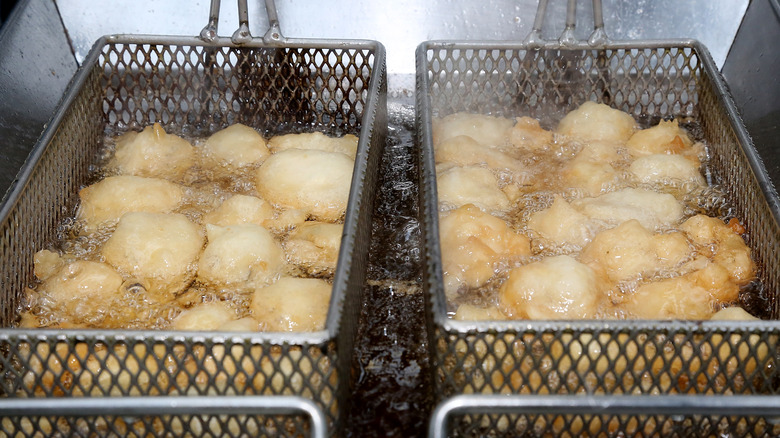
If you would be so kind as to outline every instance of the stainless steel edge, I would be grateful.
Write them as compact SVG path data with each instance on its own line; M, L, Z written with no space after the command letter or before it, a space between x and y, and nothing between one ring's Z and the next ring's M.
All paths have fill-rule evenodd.
M375 121L374 117L377 112L377 101L380 96L381 76L385 74L386 64L384 46L378 42L371 42L367 45L374 50L374 58L370 83L368 91L367 105L364 109L364 120L367 114L371 123L362 123L357 150L357 156L367 158L363 160L356 160L351 181L351 187L348 200L342 242L339 249L338 263L334 278L334 291L337 295L332 297L327 319L327 331L336 336L343 310L342 302L347 297L338 295L346 292L349 280L348 263L354 250L356 236L359 225L358 221L360 210L361 193L364 191L363 180L370 151L370 135L375 129ZM298 44L305 44L305 40L293 40L285 39L284 44L288 47ZM373 194L367 194L364 196L373 196Z
M92 50L68 85L57 108L40 137L35 144L20 171L18 177L19 183L14 185L6 195L5 201L0 206L0 222L4 221L15 205L29 178L46 146L50 142L69 107L80 91L92 68L97 63L99 56L99 50ZM101 47L105 42L105 38L100 38L93 47Z
M112 43L137 44L193 45L209 47L236 47L230 37L218 37L211 41L205 42L198 37L184 36L158 35L115 34L104 36L105 41ZM382 44L374 40L344 40L317 38L289 38L284 40L283 47L300 48L306 47L313 48L333 48L335 44L344 48L356 48L373 49ZM258 36L240 47L279 47L277 43L270 44Z
M473 412L526 414L533 413L558 414L574 413L581 414L601 414L620 415L643 414L676 415L755 415L776 417L780 420L780 397L764 396L671 395L619 395L615 396L591 395L456 395L440 403L433 413L429 426L429 438L445 438L449 419L453 415Z
M116 342L169 341L187 343L197 343L207 341L217 343L223 342L261 344L267 343L296 345L307 344L315 345L325 343L333 337L328 330L324 330L313 332L216 332L194 331L150 330L86 329L46 329L24 330L9 328L0 329L0 340L7 340L14 337L25 337L31 340L40 340L53 339L65 341L69 339L78 341L93 340L99 342Z
M0 29L0 199L12 185L26 158L54 112L68 84L79 66L73 54L54 1L50 0L24 0L19 2Z
M446 317L446 313L441 313L437 314L439 323L446 331L464 334L475 332L483 333L492 331L505 332L519 332L526 331L538 333L564 330L578 332L613 330L614 331L645 331L660 332L668 329L669 321L661 320L542 320L535 321L529 320L495 321L459 321ZM752 321L688 321L674 320L677 329L693 332L704 333L721 333L725 331L758 331L770 333L778 330L777 322L768 320Z
M780 59L777 55L777 43L780 39L780 2L776 0L756 0L751 2L746 12L741 26L734 40L722 69L725 81L755 146L776 186L780 177L780 111L780 77L777 73L780 68Z
M563 46L558 41L547 41L539 45L529 46L523 43L508 41L476 40L432 40L422 43L431 48L445 48L457 46L458 48L473 49L477 50L484 49L515 49L520 50L553 49L607 50L612 49L647 49L673 47L701 45L696 39L660 39L658 40L644 40L640 41L622 40L610 40L609 43L599 47L593 47L586 41L580 41L574 44Z
M309 399L297 396L177 396L155 397L102 397L27 399L0 399L0 417L21 416L77 416L115 415L119 416L154 415L202 415L207 414L230 415L242 414L251 415L306 415L310 421L310 437L315 438L325 438L327 429L325 417L321 409Z
M438 198L436 181L428 175L425 169L435 169L435 159L432 148L424 145L433 145L432 130L432 113L430 98L427 92L430 86L427 71L424 67L427 63L427 53L428 49L436 46L437 42L422 42L416 50L416 61L418 66L417 77L418 82L416 99L417 113L421 115L420 124L417 128L420 141L420 154L422 158L419 168L421 185L420 190L420 206L422 210L421 219L424 226L424 235L439 236L438 212ZM430 304L434 323L440 326L445 325L450 320L446 314L446 300L443 293L440 289L443 282L443 276L441 262L441 249L439 245L431 245L423 241L423 269L428 271L428 289L432 291Z
M725 108L729 119L742 146L742 150L746 155L753 171L760 185L765 198L776 222L780 222L780 199L777 191L773 184L748 132L723 77L717 68L709 52L704 45L697 41L694 45L699 53L703 66L708 73L722 104Z

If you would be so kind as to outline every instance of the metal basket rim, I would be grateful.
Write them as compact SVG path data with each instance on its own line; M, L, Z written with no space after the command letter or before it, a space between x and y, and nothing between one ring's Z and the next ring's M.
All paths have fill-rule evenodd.
M205 41L197 37L188 36L143 34L107 34L96 40L95 45L108 44L137 44L160 45L178 45L233 48L237 49L244 48L317 48L332 49L336 48L349 49L366 49L381 50L384 58L384 47L382 43L376 40L364 39L305 38L289 38L276 42L269 42L260 37L254 37L249 42L241 44L234 44L230 37L218 37L211 41Z
M187 343L241 344L262 345L272 344L299 345L312 345L325 344L333 339L329 334L328 330L321 330L313 332L221 332L199 331L149 330L111 329L34 329L4 328L0 331L0 340L5 341L12 339L26 339L30 342L50 340L56 342L76 342L119 343L158 342Z
M447 436L447 422L452 416L470 414L490 414L613 415L667 415L671 416L694 415L752 415L771 416L780 420L780 397L767 395L609 395L510 395L462 394L449 397L438 404L429 420L428 436L432 438L443 438Z
M519 41L497 40L427 40L420 43L417 47L417 51L431 49L470 50L489 50L493 49L504 50L510 49L527 50L616 50L672 48L676 47L703 50L707 52L710 57L709 52L699 40L691 38L682 38L678 39L628 40L610 40L604 44L592 45L585 41L579 41L575 43L563 45L553 39L541 45L532 45Z
M102 415L113 416L207 415L301 415L309 418L310 434L311 438L325 438L327 429L327 421L322 409L311 400L300 396L281 395L273 396L262 396L243 395L239 396L175 396L153 397L146 396L112 397L98 397L10 399L0 399L0 417L33 416L63 416L86 417Z
M468 333L482 333L494 331L498 333L509 332L542 333L553 331L561 333L574 332L621 332L644 331L657 333L667 331L682 331L701 333L716 333L737 331L764 332L774 332L780 335L780 321L772 320L742 321L722 320L596 320L518 320L496 321L462 321L448 318L440 323L441 327L447 332ZM674 324L673 330L669 324Z

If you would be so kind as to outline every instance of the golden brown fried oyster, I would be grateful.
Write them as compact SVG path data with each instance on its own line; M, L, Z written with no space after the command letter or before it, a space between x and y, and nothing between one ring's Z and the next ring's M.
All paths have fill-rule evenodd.
M122 286L124 280L112 267L104 263L92 261L77 260L68 263L64 262L58 270L45 277L39 277L43 282L37 292L44 294L45 299L50 300L52 306L60 311L68 318L76 318L90 321L92 323L99 323L116 303L123 293Z
M343 229L343 225L330 223L308 221L297 226L289 235L285 245L285 251L289 262L297 265L313 275L334 271L336 267Z
M597 317L602 296L603 286L596 272L586 265L578 262L572 257L564 255L546 258L511 270L507 280L500 289L499 296L500 307L507 316L517 319L588 319Z
M435 145L440 144L450 138L460 136L466 136L471 138L481 145L486 146L501 146L507 143L510 129L514 126L512 121L501 117L497 117L460 112L448 115L436 121L433 126L433 141Z
M473 204L490 211L504 211L510 207L510 201L506 194L500 189L498 180L489 169L476 166L465 166L461 167L454 167L437 172L439 201L446 206L459 207L469 204Z
M582 141L604 141L618 143L624 143L636 132L636 123L631 115L603 104L592 102L585 102L581 106L567 114L558 124L557 133Z
M341 153L348 156L354 160L357 154L358 141L358 137L348 134L341 137L331 137L319 132L311 133L289 134L276 136L269 141L268 146L274 153L290 149L315 150Z
M222 202L217 208L204 216L202 221L204 225L211 225L224 226L242 224L254 224L262 226L274 218L275 213L272 206L262 199L252 196L236 194Z

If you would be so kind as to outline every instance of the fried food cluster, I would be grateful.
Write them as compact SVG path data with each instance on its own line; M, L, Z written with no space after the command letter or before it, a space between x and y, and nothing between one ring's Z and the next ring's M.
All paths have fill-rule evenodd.
M743 237L721 218L711 217L696 201L707 196L707 183L700 169L706 156L704 145L694 141L675 119L641 130L631 115L602 104L588 101L566 115L553 130L545 130L538 121L528 117L512 119L459 112L434 121L433 133L440 212L440 238L445 291L456 319L709 319L720 310L737 304L740 290L755 279L755 266Z
M266 140L255 129L236 123L203 139L188 140L167 132L158 124L108 140L110 158L101 180L82 188L75 225L66 240L35 255L37 286L26 291L27 306L19 324L24 327L169 329L201 331L322 331L330 301L332 276L335 272L358 140L353 134L334 139L319 132L283 135Z
M703 205L723 205L716 188L708 187L700 167L706 163L705 147L693 140L677 121L665 121L641 130L630 115L601 104L587 103L565 116L553 130L546 130L535 120L524 116L514 121L498 117L459 113L434 121L434 149L439 197L439 226L443 283L451 317L458 321L551 320L757 320L738 305L740 292L756 279L756 266L743 236L746 230L736 217L711 217ZM442 386L466 393L503 394L712 394L753 393L770 379L776 335L729 328L701 334L666 329L663 322L626 331L623 324L555 325L548 329L490 328L452 334L437 345ZM553 416L553 433L589 435L604 431L596 416L583 415L571 420ZM496 433L510 433L512 425L505 416L469 417ZM462 146L463 156L457 156L455 144Z

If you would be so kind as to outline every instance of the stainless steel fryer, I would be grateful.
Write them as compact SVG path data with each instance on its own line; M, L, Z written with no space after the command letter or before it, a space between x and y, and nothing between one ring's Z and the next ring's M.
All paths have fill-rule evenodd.
M239 1L240 27L231 39L215 35L220 0L211 0L211 21L199 37L111 35L99 39L68 89L56 113L25 164L20 180L0 210L0 273L3 302L0 335L0 394L5 398L49 399L62 396L244 395L294 395L312 399L326 415L330 434L337 434L342 425L341 413L349 403L349 370L371 228L371 217L378 162L386 133L386 80L384 47L377 41L285 38L281 35L273 1L266 1L271 27L262 39L248 35L246 0ZM267 135L318 130L333 134L352 133L360 137L330 306L325 330L311 333L206 333L162 331L76 330L14 330L25 287L33 283L32 254L56 242L65 220L75 212L79 189L89 182L101 160L98 155L104 136L141 128L158 121L171 133L201 137L239 121Z
M600 0L594 1L594 31L588 42L573 40L575 0L569 2L566 30L558 41L545 41L540 38L546 0L540 2L534 29L523 43L492 41L427 41L417 47L416 107L417 139L420 146L420 198L424 261L423 288L427 296L427 321L437 401L459 394L586 395L665 395L680 394L721 396L739 394L779 395L780 387L777 371L780 304L777 294L780 283L777 252L780 236L778 198L737 113L733 102L706 48L695 40L609 41L603 29ZM693 321L456 321L449 318L443 283L438 224L438 203L432 137L432 119L461 111L507 117L532 116L548 126L587 100L609 104L648 124L671 117L689 121L709 147L709 182L723 186L730 204L729 214L746 224L747 242L759 267L758 282L741 297L743 306L767 320L755 322ZM488 428L454 431L455 436L502 433L495 427L499 413L491 409ZM487 410L462 400L458 415L483 414ZM610 433L607 427L597 427L594 435ZM682 399L668 398L664 401L674 407ZM576 435L575 429L563 427L559 432Z

